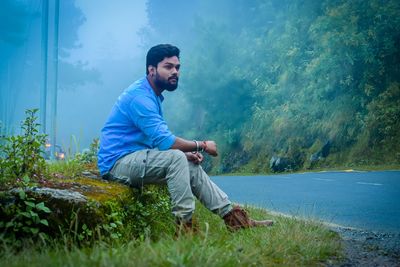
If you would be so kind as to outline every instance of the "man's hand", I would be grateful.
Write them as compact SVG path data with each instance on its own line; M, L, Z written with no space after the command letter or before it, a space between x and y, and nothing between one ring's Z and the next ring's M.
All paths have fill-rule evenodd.
M200 153L198 152L194 153L190 152L186 152L185 154L189 162L190 161L194 163L197 164L203 163L202 162L204 158L204 156Z
M217 146L215 142L213 141L204 141L204 142L206 145L204 152L205 152L212 156L217 156L218 154L217 150Z

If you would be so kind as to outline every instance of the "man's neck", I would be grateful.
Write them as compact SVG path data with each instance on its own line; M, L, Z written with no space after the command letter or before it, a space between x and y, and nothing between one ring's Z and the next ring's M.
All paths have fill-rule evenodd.
M155 84L151 76L149 75L147 75L147 79L150 85L157 96L160 96L163 91L163 89L158 88Z

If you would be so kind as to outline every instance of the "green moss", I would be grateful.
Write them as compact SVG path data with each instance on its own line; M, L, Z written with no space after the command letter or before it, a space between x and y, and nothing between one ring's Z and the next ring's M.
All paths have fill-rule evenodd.
M95 201L102 203L115 199L121 198L122 197L131 195L132 189L129 187L118 183L101 180L92 179L90 178L81 177L73 181L83 186L80 191L84 195L89 199Z

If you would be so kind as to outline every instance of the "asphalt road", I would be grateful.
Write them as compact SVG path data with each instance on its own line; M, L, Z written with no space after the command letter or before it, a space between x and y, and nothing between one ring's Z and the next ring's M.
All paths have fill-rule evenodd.
M211 179L227 193L232 201L261 207L291 215L321 220L349 227L353 227L367 230L394 233L400 233L400 171L356 172L327 172L262 176L216 176Z

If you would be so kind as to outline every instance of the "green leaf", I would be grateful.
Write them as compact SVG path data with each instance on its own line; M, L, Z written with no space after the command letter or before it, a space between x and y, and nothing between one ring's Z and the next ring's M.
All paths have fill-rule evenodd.
M121 236L119 234L113 233L112 235L111 233L111 238L113 239L117 239Z
M26 198L26 193L22 190L20 190L19 193L19 198L23 200L24 199Z
M38 228L30 228L31 233L36 234L40 231L39 230Z
M25 217L30 218L31 218L31 214L28 212L20 212L19 214Z
M52 212L51 211L48 207L45 206L44 202L39 202L41 203L36 204L36 208L41 211L48 213Z
M22 179L25 184L28 184L30 181L30 179L26 174Z
M30 207L34 208L35 207L35 203L28 201L24 201L25 204Z
M40 219L40 223L44 225L49 226L48 221L46 219L42 219L41 221Z
M49 213L52 211L47 207L43 207L42 211L47 212L45 213Z
M31 218L40 217L37 215L39 214L33 211L28 212L30 213L31 217Z

